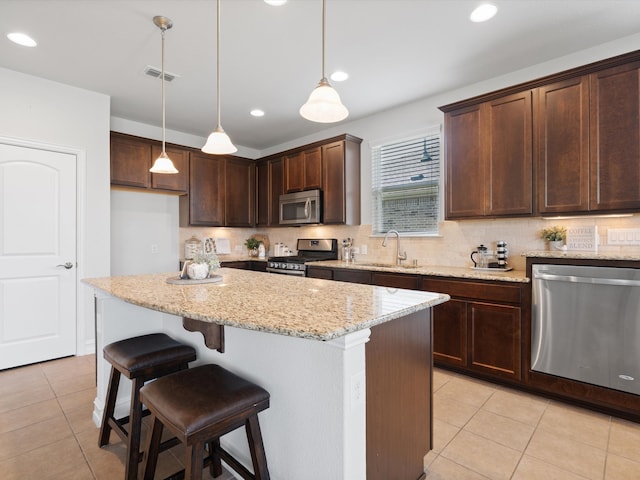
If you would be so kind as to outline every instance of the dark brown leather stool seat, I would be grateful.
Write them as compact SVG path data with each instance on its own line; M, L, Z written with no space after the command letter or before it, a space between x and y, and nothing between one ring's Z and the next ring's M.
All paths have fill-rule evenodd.
M188 363L196 359L196 352L193 347L183 344L162 333L156 333L126 339L109 344L103 350L104 358L112 365L105 406L100 430L99 441L100 447L108 444L111 430L115 431L122 440L127 443L127 457L125 467L125 480L137 480L138 464L141 458L140 451L140 438L142 414L142 404L140 400L140 390L146 381L188 368ZM132 380L130 415L119 419L114 418L114 412L121 373ZM169 448L177 443L176 439L165 443L161 449ZM128 423L128 431L123 427Z
M143 387L140 393L142 401L151 412L152 425L145 450L145 479L153 480L162 432L164 426L186 446L187 452L185 478L198 480L202 478L203 466L209 465L212 476L216 477L222 474L221 458L245 479L268 480L269 474L257 414L269 407L270 395L266 390L232 373L218 365L203 365L161 378ZM244 425L246 429L255 475L248 470L220 446L219 437ZM209 448L209 457L203 461L205 443Z

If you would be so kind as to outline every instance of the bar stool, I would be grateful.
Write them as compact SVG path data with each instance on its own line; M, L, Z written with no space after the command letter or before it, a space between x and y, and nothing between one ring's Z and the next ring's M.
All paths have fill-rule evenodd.
M161 378L143 387L140 392L141 400L151 412L151 425L145 450L145 480L150 480L154 478L161 437L164 426L186 446L185 475L186 480L201 480L204 467L208 465L212 476L216 477L222 475L222 459L245 479L270 480L258 417L259 412L268 408L270 396L266 390L226 370L218 365L203 365ZM254 475L220 446L219 437L244 425L246 430L253 465ZM203 458L206 444L209 450L209 457Z
M140 444L141 422L143 414L140 399L140 390L146 381L188 368L188 363L196 359L196 352L193 347L183 344L162 333L156 333L126 339L109 344L103 350L104 358L112 365L105 406L99 434L99 446L108 445L111 430L115 431L127 446L127 457L125 463L125 480L137 480L138 464L142 457L140 453ZM130 411L129 416L117 419L113 416L121 374L132 380ZM165 449L177 444L177 440L165 442L161 448ZM128 423L128 431L123 427Z

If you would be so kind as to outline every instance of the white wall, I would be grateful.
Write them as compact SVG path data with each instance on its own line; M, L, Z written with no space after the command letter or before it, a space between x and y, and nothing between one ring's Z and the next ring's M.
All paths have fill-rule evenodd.
M126 275L150 273L173 272L179 270L178 243L179 197L175 195L118 190L111 190L111 275Z
M84 165L79 165L80 196L78 200L80 210L78 254L78 278L104 276L109 275L110 238L109 172L109 138L110 98L105 95L80 89L0 68L0 103L2 110L0 117L0 135L7 137L66 147L84 152ZM79 325L78 354L84 354L93 348L94 335L93 294L91 290L79 284L78 295L79 299L78 312Z

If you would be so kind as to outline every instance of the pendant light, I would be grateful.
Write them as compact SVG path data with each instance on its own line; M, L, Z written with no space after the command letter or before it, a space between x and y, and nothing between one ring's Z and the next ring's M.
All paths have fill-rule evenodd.
M326 7L326 0L322 0L322 77L318 84L310 95L306 103L301 107L299 111L302 117L308 120L321 123L331 123L340 121L346 118L349 113L347 108L342 104L339 96L335 89L330 85L325 75L325 29Z
M179 173L171 160L165 150L165 132L166 128L165 121L165 85L164 50L165 32L173 26L172 22L169 18L161 16L155 16L153 19L154 24L160 28L162 40L162 58L161 62L162 68L161 76L162 90L162 149L161 153L154 163L150 170L151 173L170 174L174 174Z
M230 154L236 152L237 148L233 144L228 136L224 131L221 125L221 118L220 69L220 0L217 0L217 119L218 123L216 128L209 136L206 143L201 149L204 153L215 154Z

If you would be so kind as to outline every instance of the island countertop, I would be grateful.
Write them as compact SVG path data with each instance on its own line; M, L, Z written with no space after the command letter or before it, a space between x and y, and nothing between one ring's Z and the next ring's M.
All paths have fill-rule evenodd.
M249 271L221 267L216 273L222 276L222 281L218 283L183 285L167 284L167 278L176 277L177 273L168 273L83 279L83 282L125 302L166 313L233 327L296 337L319 340L330 340L360 330L366 329L445 302L450 299L448 295L443 294L329 281L318 279Z

